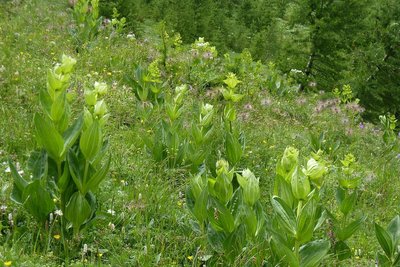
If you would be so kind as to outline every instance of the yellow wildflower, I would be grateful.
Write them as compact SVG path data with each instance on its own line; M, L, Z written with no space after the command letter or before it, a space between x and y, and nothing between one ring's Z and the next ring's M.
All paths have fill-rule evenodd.
M62 237L58 234L55 234L53 237L57 240L58 240Z
M189 256L187 257L191 262L193 260L193 256Z
M4 263L4 267L5 265L7 267L12 265L12 261L5 261Z

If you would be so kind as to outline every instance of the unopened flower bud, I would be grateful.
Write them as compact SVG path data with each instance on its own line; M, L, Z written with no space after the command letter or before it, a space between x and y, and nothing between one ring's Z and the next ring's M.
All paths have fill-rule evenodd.
M295 148L291 147L287 147L284 152L284 154L281 160L281 164L285 171L288 172L292 171L293 169L293 168L297 167L298 161L299 151Z
M100 117L102 117L107 111L107 107L104 101L105 100L102 100L98 101L95 105L94 110L94 114Z
M86 104L90 106L94 106L96 104L97 100L97 94L95 90L85 90L85 98Z
M302 170L297 167L296 168L292 174L291 181L292 192L296 199L301 200L306 200L308 195L310 192L310 184L308 178L302 171Z
M101 96L106 94L108 89L108 87L106 83L104 82L95 82L94 84L94 88L97 93Z

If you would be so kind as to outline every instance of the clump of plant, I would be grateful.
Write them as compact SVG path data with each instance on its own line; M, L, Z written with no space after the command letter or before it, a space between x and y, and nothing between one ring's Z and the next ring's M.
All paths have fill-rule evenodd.
M350 258L352 255L351 249L346 242L362 225L367 217L361 215L354 219L351 218L355 217L355 209L359 193L358 187L361 181L361 176L357 162L353 154L347 154L344 159L340 161L341 165L337 171L338 185L336 191L336 201L337 205L335 209L330 210L326 209L329 219L329 235L331 242L333 251L339 260L344 260Z
M243 133L235 122L237 117L236 110L234 104L242 99L244 95L236 93L236 86L242 81L239 81L234 73L229 73L224 81L224 82L227 87L223 87L221 91L225 101L225 104L223 112L223 118L225 133L225 150L228 161L234 167L240 160L242 156L245 146L244 134Z
M312 158L307 162L307 167L302 169L299 164L299 151L292 147L287 147L283 156L277 165L275 182L274 183L274 195L271 200L272 205L274 212L273 219L269 230L271 234L270 241L272 254L271 261L275 264L280 264L283 262L291 266L317 266L324 258L328 253L330 246L329 241L322 239L315 239L314 233L319 229L325 220L325 215L322 211L322 206L319 199L319 189L322 185L327 169L323 162Z
M382 227L375 223L375 231L376 237L381 247L384 252L384 254L377 252L376 257L376 262L377 266L389 267L390 266L399 266L400 262L400 253L399 249L400 241L400 216L397 216L391 220L386 229Z
M191 45L191 62L189 63L188 80L191 84L200 88L204 88L208 86L211 82L216 81L219 77L214 66L215 64L215 60L218 54L216 48L212 46L201 37Z
M342 89L335 88L333 91L333 94L339 99L342 104L346 104L351 102L354 101L358 103L359 101L359 99L354 99L353 92L351 86L347 84L348 85L344 85Z
M190 165L192 171L197 172L200 165L204 163L210 154L213 149L210 145L212 142L212 135L214 131L214 125L213 121L215 117L215 110L213 105L201 103L199 110L195 114L196 116L192 122L190 127L189 138L186 156L186 163Z
M215 254L223 258L223 262L230 265L241 262L240 256L247 250L251 250L251 244L261 242L265 228L265 218L260 200L260 194L259 181L251 171L247 169L240 172L235 172L233 168L231 169L228 162L224 160L219 160L216 164L216 176L211 177L205 172L196 175L192 177L186 196L189 209L196 220L196 224L195 230L206 234L208 244Z
M73 16L75 23L75 27L72 32L72 36L73 36L77 44L78 49L81 48L85 48L90 42L94 40L97 35L98 35L99 29L102 19L99 15L99 0L78 0L74 6L73 11Z
M28 168L30 175L23 177L18 173L13 163L10 161L10 167L14 180L14 184L11 199L25 208L38 222L42 231L49 219L49 214L57 210L57 214L61 217L61 237L64 241L64 249L67 254L68 248L66 241L72 236L72 229L75 236L96 217L97 201L94 194L107 175L110 164L110 157L104 161L107 151L107 142L104 138L104 127L108 116L105 102L101 98L107 91L107 84L95 82L94 88L85 89L85 98L87 106L82 113L74 121L70 108L68 88L70 87L70 80L76 60L67 56L62 56L62 63L49 70L47 76L47 89L40 92L40 105L43 112L34 114L35 134L39 148L31 153L28 162Z
M398 139L394 131L396 128L397 120L395 116L393 115L388 114L387 116L383 115L379 116L379 121L380 119L381 126L383 129L383 135L382 137L386 147L385 152L386 153L387 153L397 148L399 144L397 139Z
M155 126L154 132L152 136L145 136L144 140L146 147L155 160L158 162L166 161L169 167L174 167L183 165L187 149L187 142L185 134L183 130L183 119L182 114L184 107L184 100L188 90L187 84L175 88L174 94L166 97L165 101L162 106L162 111L165 112L166 117L161 119Z

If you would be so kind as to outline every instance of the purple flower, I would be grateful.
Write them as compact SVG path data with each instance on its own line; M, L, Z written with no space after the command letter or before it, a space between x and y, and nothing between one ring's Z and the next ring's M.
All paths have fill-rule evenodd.
M364 129L365 127L364 123L362 121L359 125L360 130L361 129Z

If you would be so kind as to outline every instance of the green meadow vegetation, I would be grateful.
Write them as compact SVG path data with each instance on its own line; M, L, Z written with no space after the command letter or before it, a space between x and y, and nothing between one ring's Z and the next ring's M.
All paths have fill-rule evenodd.
M186 5L161 1L98 1L0 0L0 263L8 266L279 266L302 267L325 266L400 266L400 144L398 99L399 81L391 73L396 69L399 25L395 12L386 14L394 21L384 22L367 50L347 25L360 22L362 13L347 19L336 17L330 25L325 19L333 14L352 15L355 10L347 10L340 1L270 1L270 17L258 20L264 1L223 1L218 5L209 0L198 6L192 0ZM327 48L328 36L337 27L341 39L354 34L352 54L346 59L347 44ZM379 62L371 54L387 51L383 62L371 67L361 61ZM373 15L380 16L393 2L386 1ZM198 11L196 24L187 23L193 11ZM303 43L310 30L314 30L310 44ZM308 11L316 22L302 17ZM221 28L204 28L220 23ZM219 32L232 30L232 35ZM282 40L282 50L276 47Z

